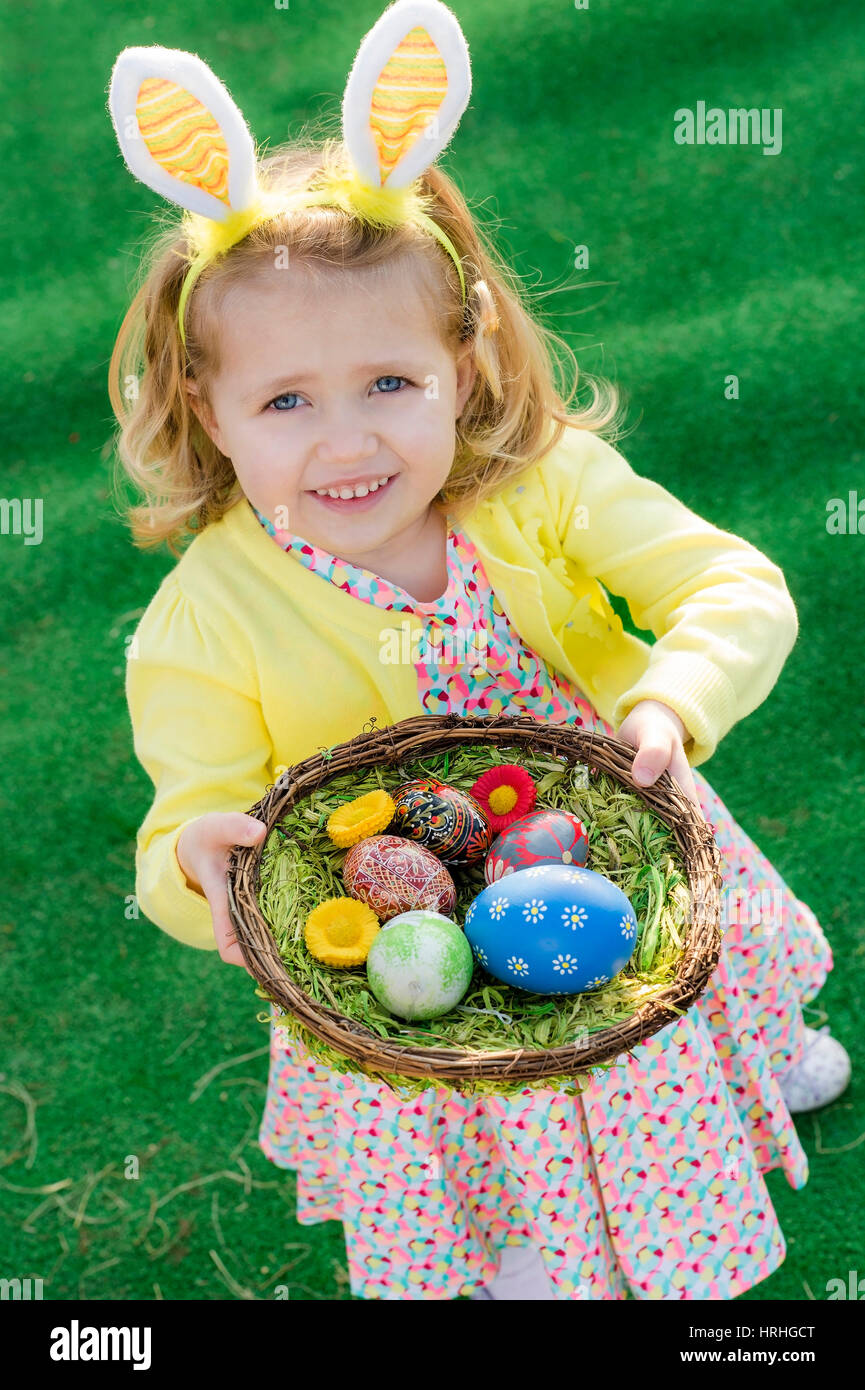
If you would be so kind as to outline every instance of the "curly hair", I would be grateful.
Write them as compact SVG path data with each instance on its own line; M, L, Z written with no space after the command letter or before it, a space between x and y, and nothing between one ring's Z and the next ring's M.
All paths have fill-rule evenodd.
M129 479L145 500L122 506L136 546L146 550L165 542L171 552L221 515L243 495L231 461L214 445L190 405L185 382L194 378L200 401L209 407L208 382L219 372L220 308L227 295L273 267L276 250L287 251L290 263L331 270L359 269L406 262L433 295L442 341L454 351L470 339L477 372L472 391L455 426L454 464L434 503L459 518L512 481L558 442L566 425L597 432L618 424L619 396L614 384L584 375L593 395L586 409L570 411L580 375L575 355L563 338L544 325L523 284L478 226L454 181L434 164L421 177L420 190L433 198L428 212L456 246L467 281L465 307L454 264L435 239L412 223L375 229L335 207L319 206L285 212L262 223L204 269L190 294L186 311L186 349L180 336L176 311L191 252L182 223L162 221L143 250L139 286L118 333L109 367L109 397L117 421L115 495ZM338 139L301 137L256 160L259 186L289 195L307 187L323 171L346 166L347 153Z

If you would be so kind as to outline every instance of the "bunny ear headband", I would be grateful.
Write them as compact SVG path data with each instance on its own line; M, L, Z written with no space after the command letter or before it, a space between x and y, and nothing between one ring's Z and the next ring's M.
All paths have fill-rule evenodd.
M157 46L131 47L120 52L113 69L107 101L120 148L131 173L159 194L184 209L183 226L193 253L179 300L178 317L181 338L185 346L184 309L194 281L205 265L247 235L254 227L287 208L321 205L337 206L371 225L390 226L412 220L438 239L456 264L465 303L466 289L460 258L450 239L425 212L429 201L415 184L448 144L468 103L472 84L467 44L455 15L439 0L397 0L385 10L360 45L346 85L342 107L343 140L351 161L348 176L323 171L309 188L287 198L257 184L255 144L238 106L205 62L195 54Z

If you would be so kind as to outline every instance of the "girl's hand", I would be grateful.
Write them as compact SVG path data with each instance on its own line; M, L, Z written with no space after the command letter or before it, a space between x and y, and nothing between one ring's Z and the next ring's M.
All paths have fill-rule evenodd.
M702 814L693 774L684 751L683 743L690 737L681 719L671 708L659 701L648 699L635 705L617 731L617 736L637 749L632 765L632 776L635 782L643 786L652 785L664 770L668 770L688 797Z
M211 911L215 936L221 960L247 969L230 917L225 879L230 849L236 845L250 846L260 843L266 833L266 825L246 813L207 813L185 827L178 838L176 856L190 888L207 898Z

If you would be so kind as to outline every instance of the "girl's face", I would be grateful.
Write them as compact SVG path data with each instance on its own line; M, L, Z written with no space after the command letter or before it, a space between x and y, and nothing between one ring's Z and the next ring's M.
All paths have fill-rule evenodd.
M220 371L211 384L212 411L197 399L197 388L190 382L191 405L215 444L231 461L246 498L280 530L294 533L334 554L368 558L420 537L430 513L430 504L450 473L455 451L455 424L476 379L469 343L455 357L439 339L429 305L407 270L344 271L313 276L297 265L287 274L272 273L266 284L246 287L223 302ZM333 497L332 493L358 488L353 498Z

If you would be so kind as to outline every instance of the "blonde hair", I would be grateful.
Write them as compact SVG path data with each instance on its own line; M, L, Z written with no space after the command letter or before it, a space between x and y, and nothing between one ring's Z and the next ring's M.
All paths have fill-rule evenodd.
M441 339L455 350L470 339L478 376L455 428L455 457L447 482L432 503L460 518L513 480L558 442L567 424L598 432L616 420L620 402L616 386L590 378L592 401L585 410L569 412L580 372L572 349L530 310L526 289L475 224L465 200L449 176L433 164L421 178L421 188L435 199L429 213L450 238L462 260L468 298L464 309L456 267L435 239L412 224L375 230L331 206L296 210L266 221L205 268L190 295L186 312L186 353L180 338L177 316L179 298L188 263L186 238L178 221L160 227L143 255L139 287L119 329L109 367L109 396L117 422L115 487L129 478L146 500L124 509L136 546L147 550L164 542L178 556L178 545L223 515L243 495L232 464L213 443L190 406L184 381L192 376L202 403L209 408L208 381L219 371L219 312L226 295L274 265L276 250L287 248L289 263L317 268L362 269L406 261L435 297ZM288 193L305 187L320 170L345 167L346 151L339 140L302 138L257 161L259 185ZM563 359L569 363L574 380L566 396L556 378L564 374Z

